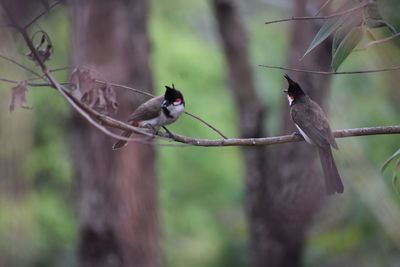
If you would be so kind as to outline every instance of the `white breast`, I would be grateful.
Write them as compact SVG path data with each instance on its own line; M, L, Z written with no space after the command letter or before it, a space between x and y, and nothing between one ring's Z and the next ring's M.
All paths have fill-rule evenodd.
M172 107L168 108L170 112L170 115L174 118L174 122L184 111L184 106L185 105L181 104L176 106L175 105L171 105L171 106Z
M181 104L179 105L173 106L175 105L170 105L168 108L171 117L168 117L161 111L159 116L149 120L143 121L140 122L140 127L149 127L150 125L156 130L157 130L162 126L164 126L172 123L175 122L184 111L184 106L185 105Z

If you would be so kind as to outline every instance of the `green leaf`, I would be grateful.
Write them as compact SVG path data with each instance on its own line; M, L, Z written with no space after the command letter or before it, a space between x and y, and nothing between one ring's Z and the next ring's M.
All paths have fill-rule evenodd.
M341 27L335 32L334 37L332 43L332 55L334 55L335 54L338 47L343 40L346 36L349 31L347 28Z
M334 55L335 54L337 49L340 44L351 30L355 27L362 25L362 17L356 14L353 14L352 16L346 19L346 20L335 32L332 44L332 55Z
M361 40L363 33L363 31L362 27L355 27L349 32L343 40L338 46L333 55L332 62L332 67L335 72L342 63L348 56Z
M399 159L396 164L396 166L393 171L392 182L392 186L394 187L395 191L399 196L400 194L398 184L398 178L397 174L400 170L400 159Z
M376 1L369 1L369 2L364 10L365 10L365 16L367 19L382 20L384 20L383 19L380 13L379 8Z
M384 21L381 22L385 25L384 26L388 28L392 34L396 34L397 32L397 31L394 27L394 26Z
M384 21L384 20L380 13L379 8L376 1L370 1L367 6L364 10L364 14L366 21L366 25L370 28L378 28L385 27L389 29L390 30L392 34L396 34L397 32L395 28L390 24Z
M303 58L310 52L325 40L334 32L341 26L348 16L349 15L342 15L344 16L336 17L327 20L320 29L309 46L305 53L302 57Z
M327 0L318 10L315 15L316 16L326 7L327 7L332 0Z
M382 174L388 166L395 158L400 156L400 148L386 160L381 169Z
M326 21L315 36L304 54L301 59L303 58L320 44L341 27L349 29L353 28L353 27L361 25L362 19L362 15L363 9L354 11L340 16L331 18ZM346 1L344 5L343 5L334 12L340 12L348 10L355 7L353 1ZM324 5L330 3L327 1L322 7L323 9ZM333 49L335 48L333 45ZM375 1L371 0L369 1Z
M397 32L397 31L394 26L388 23L383 20L381 20L367 19L367 26L370 28L379 28L384 27L388 28L388 29L392 34L396 34Z

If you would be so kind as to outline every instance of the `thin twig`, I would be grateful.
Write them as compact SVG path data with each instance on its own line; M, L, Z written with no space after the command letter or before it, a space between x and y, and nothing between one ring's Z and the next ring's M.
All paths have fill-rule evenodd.
M33 74L39 78L42 79L44 78L38 73L26 66L16 61L15 60L3 55L0 55L0 58L4 58L3 59L8 61L16 65Z
M154 95L150 93L137 89L127 86L119 84L111 83L103 81L96 79L95 82L105 85L107 84L112 86L115 87L129 90L149 97L154 97Z
M28 82L26 83L28 86L35 87L53 87L52 84L48 83L38 83ZM20 80L15 80L4 78L0 78L0 81L16 84L20 83L22 81ZM67 85L71 83L67 82L65 83L60 83L60 85Z
M270 24L289 21L309 20L323 20L348 14L363 8L368 5L365 3L362 5L358 6L339 12L328 15L322 16L310 16L298 17L294 17L283 19L276 20L270 21L265 22L265 24Z
M227 137L219 130L207 122L203 119L191 113L185 111L184 113L189 116L194 118L198 120L207 126L211 129L216 132L222 137L225 139L227 139ZM153 97L155 96L151 94L138 89L118 84L111 83L107 83L110 85L114 87L117 87L125 89L130 90L137 93L151 97ZM106 82L99 80L95 80L97 83L106 84Z
M24 29L27 29L32 25L39 19L44 15L47 13L53 8L59 4L60 4L60 1L57 1L51 5L45 10L38 15L34 18L26 25L25 24Z
M316 17L318 14L320 14L321 11L329 4L331 0L327 0L317 11L315 14Z
M359 48L354 50L355 52L359 51L363 51L367 49L367 48L371 46L380 44L391 40L396 38L400 36L400 33L396 33L396 34L390 36L386 38L370 42L366 44L363 48Z
M51 73L60 71L69 70L73 69L75 67L71 66L68 66L64 67L52 69L49 70Z
M222 137L225 139L227 139L229 138L225 136L222 132L205 121L199 117L191 113L185 111L184 113L200 121L216 132Z
M353 71L341 72L333 72L317 71L300 69L284 67L279 66L267 65L259 65L259 67L263 67L267 68L284 70L289 71L300 72L314 74L327 75L331 75L352 74L358 74L373 73L380 72L395 71L400 70L400 66L391 67L387 68L376 69L366 70Z

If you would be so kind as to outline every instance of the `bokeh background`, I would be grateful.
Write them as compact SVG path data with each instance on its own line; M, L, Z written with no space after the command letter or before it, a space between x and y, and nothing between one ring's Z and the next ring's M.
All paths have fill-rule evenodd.
M33 110L17 109L10 113L7 108L12 84L0 82L0 265L5 267L34 266L41 267L60 266L80 266L80 224L79 183L74 162L75 153L72 138L79 129L71 120L74 112L62 97L54 90L44 87L30 87L27 96ZM245 172L241 150L237 147L156 147L155 167L158 178L158 219L161 231L159 235L163 266L179 267L214 266L251 266L252 260L250 232L246 217ZM304 266L400 266L400 201L391 183L392 166L383 174L379 171L383 163L400 146L400 137L395 135L344 138L337 140L340 150L334 154L345 185L345 193L324 199L305 231L306 237L301 261ZM165 86L174 83L184 94L187 110L201 117L230 137L239 137L237 108L233 99L227 76L227 68L211 1L152 0L149 11L150 67L153 77L153 86L155 94L162 94ZM250 60L260 101L268 107L264 122L268 136L280 135L282 127L282 115L287 106L282 90L286 85L281 71L259 67L258 64L286 65L291 47L290 34L294 21L264 26L264 21L292 16L294 1L268 0L237 1L236 7L246 29ZM399 71L359 75L338 75L331 78L328 95L324 103L333 129L340 129L399 124L400 110ZM60 5L39 21L32 30L43 29L51 36L55 51L48 65L52 68L72 65L72 33L71 12L68 5ZM363 51L353 52L339 70L371 69L399 65L400 42L393 40ZM1 28L0 53L34 67L23 55L28 51L18 35L7 28ZM216 134L189 116L183 116L169 128L174 133L201 138L219 138ZM399 8L397 1L380 1L382 16L400 30ZM3 59L0 65L0 77L20 80L31 76ZM61 81L68 81L68 70L54 74ZM381 38L388 36L386 29L377 29L373 32ZM309 43L311 39L301 38L293 41ZM319 171L319 163L316 159L314 164ZM273 151L279 145L267 147Z

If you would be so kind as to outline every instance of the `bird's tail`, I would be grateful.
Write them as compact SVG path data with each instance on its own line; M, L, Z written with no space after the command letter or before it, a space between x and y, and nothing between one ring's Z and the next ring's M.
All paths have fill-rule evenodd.
M327 148L318 148L321 163L323 172L325 177L325 190L327 194L339 193L343 193L344 189L344 187L339 174L333 157L331 148L329 147Z
M123 147L127 144L127 141L122 140L118 140L117 142L113 144L112 149L115 150L119 149ZM121 136L128 138L132 135L132 132L128 131L124 131L126 132L123 132Z

